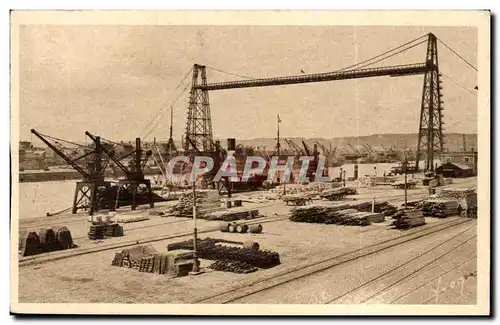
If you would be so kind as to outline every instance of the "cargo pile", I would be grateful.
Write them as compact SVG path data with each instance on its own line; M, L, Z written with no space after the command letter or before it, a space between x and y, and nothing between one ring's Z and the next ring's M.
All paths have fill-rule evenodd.
M449 216L459 214L459 206L458 202L454 200L440 199L432 199L423 201L422 210L424 216L428 216L444 218Z
M198 218L213 221L225 221L246 220L250 220L262 217L257 209L253 209L233 208L235 209L224 210L203 214Z
M259 246L256 242L252 249L246 245L242 247L238 247L218 245L220 243L229 243L234 244L235 242L228 241L217 239L208 238L197 241L197 256L203 259L227 261L239 261L258 268L269 268L280 264L280 258L277 252L259 250ZM193 240L189 240L181 242L167 245L168 251L180 249L193 250Z
M239 233L261 233L263 229L262 225L258 224L253 224L249 225L241 223L237 223L231 222L233 223L222 223L220 226L220 231L222 232Z
M243 262L239 261L223 260L217 260L212 265L211 263L210 268L217 271L221 271L237 273L242 274L252 273L253 272L258 271L258 268L250 264Z
M91 240L105 239L107 237L120 237L124 235L123 227L117 223L103 223L93 222L89 228L88 237Z
M415 210L406 210L408 211L400 210L393 218L395 219L391 225L395 226L398 229L407 229L424 225L425 223L425 219L421 211Z
M76 246L73 242L71 233L67 227L61 226L55 226L53 227L40 229L38 233L34 231L21 231L19 235L19 243L18 248L20 256L30 256L53 251L75 248Z
M453 200L457 201L459 205L459 210L463 216L474 218L478 217L477 216L477 194L475 190L471 188L454 188L450 189L443 189L440 193L436 195L437 198Z
M317 205L313 206L295 208L292 212L292 214L288 219L295 222L298 222L332 224L343 225L366 226L375 223L382 222L386 219L383 213L376 213L366 212L353 208L349 208L349 204L341 204L343 205L331 206L321 206Z
M383 214L386 216L390 216L397 212L397 208L394 206L385 201L379 202L376 201L375 204L374 208L374 212ZM373 202L365 202L357 204L353 204L349 207L365 212L371 212L372 208Z
M291 203L295 205L304 205L309 202L312 202L313 198L313 197L317 195L316 193L301 193L297 194L290 194L284 195L280 198L287 204Z
M116 253L111 265L121 267L132 268L136 269L140 272L161 274L165 274L173 277L186 276L193 268L194 263L192 252L169 252L162 254L157 251L152 245L142 245L128 249L124 249L121 253Z
M217 190L197 190L196 193L197 217L201 217L206 214L212 212L222 209L221 208L220 196ZM192 190L183 192L178 201L170 210L170 215L177 217L193 217L193 210L194 200Z
M345 187L339 187L341 188L329 189L331 190L326 190L320 193L320 197L329 200L334 201L341 200L347 195L357 194L355 188L353 193L353 190L353 189Z

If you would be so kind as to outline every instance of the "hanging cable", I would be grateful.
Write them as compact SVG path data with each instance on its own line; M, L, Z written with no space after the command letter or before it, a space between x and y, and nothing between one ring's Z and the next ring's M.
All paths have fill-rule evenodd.
M250 77L233 73L227 72L223 70L212 67L206 66L208 68L225 74L239 77L247 79L254 80L255 78Z
M186 85L182 91L170 105L166 105L159 111L163 112L167 106L168 107L173 106L181 97L181 96L185 94L187 89L192 85L189 84L187 85ZM159 121L158 118L154 123L151 124L152 128L142 137L145 139L158 127L160 119ZM157 118L158 117L161 115L157 114Z
M192 73L192 69L194 69L191 67L181 80L178 85L174 88L173 92L175 95L175 93L184 83L184 82L188 76ZM155 115L146 122L143 132L144 133L151 125L161 112L161 108Z
M474 96L477 97L477 94L473 92L469 89L461 85L461 84L451 77L441 72L440 71L441 75L442 75L450 79L451 80L457 85L463 89L467 91Z
M382 58L373 62L370 63L357 68L357 69L361 69L369 66L387 59L401 53L410 49L417 46L427 42L427 40L424 40L407 48L394 53L384 58Z
M356 66L361 65L368 62L388 54L403 47L411 44L423 38L429 36L426 34L413 40L403 44L399 46L389 50L376 56L358 63L354 64L344 68L335 71L333 72L338 72L356 67Z
M62 139L47 135L39 133L41 135L44 137L54 140L63 142L67 143L80 147L85 147L84 145L76 143Z
M476 67L474 66L460 55L445 43L440 39L438 37L437 40L462 60L476 71L478 71Z

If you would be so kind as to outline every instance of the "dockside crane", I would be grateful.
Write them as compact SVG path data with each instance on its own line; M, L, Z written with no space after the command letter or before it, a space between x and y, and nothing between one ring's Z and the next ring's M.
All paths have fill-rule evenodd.
M305 152L303 148L302 148L297 144L291 140L286 138L284 140L293 151L294 151L297 156L301 156L305 155Z
M65 154L55 145L49 139L57 141L64 141L64 140L41 134L32 128L30 132L36 136L82 176L82 179L76 183L72 208L72 213L75 214L80 210L88 210L90 215L102 208L114 208L112 193L112 185L110 181L105 181L104 172L109 160L103 157L103 148L99 137L96 137L93 148L80 156L72 159ZM77 163L87 157L87 164L86 169Z
M138 207L137 197L138 193L146 192L147 200L151 208L154 207L154 200L150 180L145 178L144 171L145 165L152 154L151 149L144 152L141 147L141 142L140 138L136 138L136 143L135 150L128 153L124 156L120 157L116 157L114 150L109 150L103 146L102 150L125 175L125 179L120 179L118 182L118 187L115 200L115 209L119 207L121 192L124 191L131 196L131 209L134 210ZM85 134L96 143L100 142L99 137L93 135L86 130ZM126 158L133 155L133 159L129 160L129 166L125 166L122 161Z

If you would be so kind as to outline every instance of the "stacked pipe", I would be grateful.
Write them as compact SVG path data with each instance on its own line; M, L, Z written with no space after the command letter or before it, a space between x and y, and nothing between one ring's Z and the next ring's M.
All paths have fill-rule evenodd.
M458 202L454 200L438 199L433 199L431 200L424 200L422 208L423 215L426 216L440 217L442 218L457 214L459 211L459 206Z
M221 232L240 233L261 233L263 229L262 225L258 224L246 225L247 224L237 223L221 223L219 228Z

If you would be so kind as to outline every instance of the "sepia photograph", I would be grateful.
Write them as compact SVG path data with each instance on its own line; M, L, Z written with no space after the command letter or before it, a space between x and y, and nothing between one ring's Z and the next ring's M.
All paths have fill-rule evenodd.
M490 315L490 12L484 11L69 11L11 11L11 312L22 314L305 315Z

